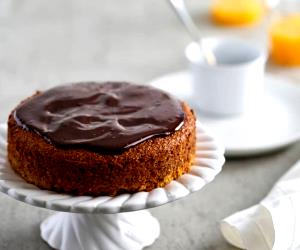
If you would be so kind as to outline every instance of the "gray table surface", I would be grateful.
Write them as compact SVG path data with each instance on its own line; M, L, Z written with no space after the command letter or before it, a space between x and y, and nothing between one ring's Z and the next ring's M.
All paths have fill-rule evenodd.
M184 69L187 65L183 53L184 48L190 40L165 1L157 0L129 0L125 1L109 0L90 1L70 0L29 0L25 1L9 0L1 0L0 5L0 122L5 122L9 112L21 99L31 94L38 89L44 89L65 82L85 80L126 80L142 83L163 74ZM149 249L180 249L191 250L218 249L227 250L235 248L227 244L220 234L218 222L223 218L238 210L246 208L256 203L266 195L274 183L300 157L300 142L282 151L259 157L243 159L228 159L221 174L202 190L184 199L150 210L161 222L161 236ZM27 205L0 194L0 249L19 250L38 249L42 250L51 249L39 237L39 223L53 212ZM259 26L242 29L234 28L215 27L209 20L207 13L207 1L190 0L189 4L193 15L204 35L237 35L262 44L266 42L266 22ZM269 63L267 68L268 72L286 77L300 85L300 70L282 68Z

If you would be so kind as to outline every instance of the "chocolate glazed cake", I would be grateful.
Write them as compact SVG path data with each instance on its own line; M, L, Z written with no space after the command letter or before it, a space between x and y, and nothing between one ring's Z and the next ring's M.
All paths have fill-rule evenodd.
M45 189L82 195L115 195L126 192L149 191L155 188L164 186L174 179L189 171L195 152L195 117L188 105L175 99L164 92L153 88L121 82L108 82L104 83L87 82L56 87L44 92L39 92L25 100L15 108L9 116L8 125L8 159L13 169L28 182Z

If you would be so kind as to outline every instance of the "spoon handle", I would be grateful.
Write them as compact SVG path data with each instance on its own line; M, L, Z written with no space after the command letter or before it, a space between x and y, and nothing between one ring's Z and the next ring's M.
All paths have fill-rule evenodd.
M199 31L197 27L191 17L187 9L186 2L185 4L185 0L169 0L169 2L177 15L182 23L186 28L190 35L193 40L198 43L199 41Z
M185 0L168 0L174 11L175 12L182 23L186 28L190 36L199 46L204 57L206 61L209 65L216 65L217 63L215 56L212 51L211 51L207 49L203 49L202 42L201 44L199 33L200 35L200 33L192 18L189 13L186 5Z

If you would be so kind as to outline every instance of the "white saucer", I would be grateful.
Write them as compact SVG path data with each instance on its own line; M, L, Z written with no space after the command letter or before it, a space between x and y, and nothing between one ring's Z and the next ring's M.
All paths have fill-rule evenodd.
M166 75L158 78L150 82L151 85L164 90L188 102L196 112L199 120L210 128L213 133L218 137L225 147L225 154L228 156L246 156L262 154L280 149L300 140L300 86L289 82L285 79L266 74L265 79L265 97L262 104L247 113L237 117L231 117L227 118L221 117L213 117L203 114L197 107L197 100L193 99L193 85L191 75L186 71L182 71Z

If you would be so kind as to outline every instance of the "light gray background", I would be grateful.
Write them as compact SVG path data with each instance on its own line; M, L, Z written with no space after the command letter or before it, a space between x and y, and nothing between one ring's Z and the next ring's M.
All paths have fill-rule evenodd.
M141 83L145 83L153 78L166 73L184 69L187 65L182 51L190 40L165 1L159 0L105 0L91 1L69 0L28 0L24 1L12 0L0 0L0 122L5 122L9 112L21 99L31 94L38 89L44 89L64 82L86 80L127 80ZM255 204L267 194L274 182L298 160L300 155L300 142L282 151L256 158L228 160L223 171L213 182L200 191L184 199L150 210L161 222L161 236L150 249L168 250L166 249L203 250L207 249L224 250L235 249L226 243L219 232L218 223L221 219L236 211ZM52 212L24 204L0 194L0 249L19 250L51 249L39 238L39 223ZM217 27L210 23L207 14L207 1L189 0L189 4L195 19L205 35L231 34L246 38L261 44L266 42L266 24L244 29ZM300 84L300 69L287 69L269 64L267 70L272 73L286 77Z

